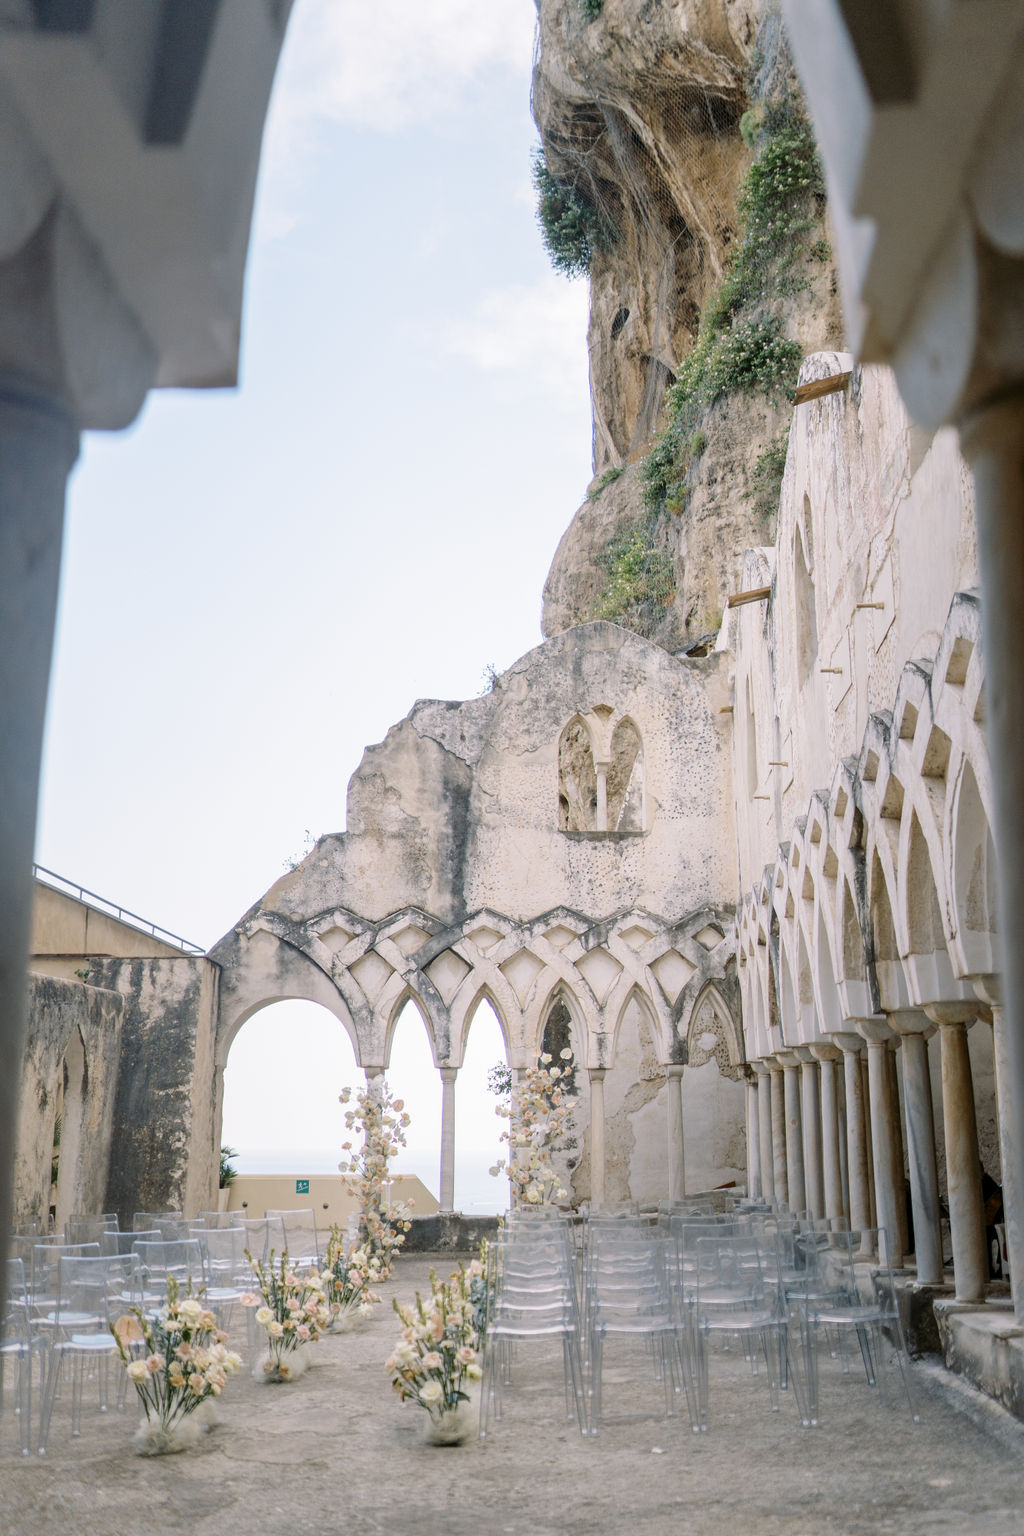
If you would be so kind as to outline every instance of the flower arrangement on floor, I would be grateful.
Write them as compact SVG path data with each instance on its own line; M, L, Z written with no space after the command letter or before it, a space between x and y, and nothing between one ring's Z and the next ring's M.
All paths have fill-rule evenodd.
M245 1250L257 1280L259 1295L248 1293L241 1297L242 1305L256 1308L255 1321L267 1334L267 1355L256 1363L252 1375L267 1382L296 1381L305 1371L309 1362L308 1346L319 1339L328 1325L329 1315L321 1278L317 1271L311 1270L299 1277L290 1269L288 1252L283 1253L276 1265L273 1249L266 1266Z
M403 1325L401 1337L384 1366L392 1375L392 1387L402 1401L413 1401L428 1411L428 1437L436 1444L459 1444L477 1431L478 1407L469 1390L482 1376L479 1358L482 1324L483 1263L475 1259L467 1269L461 1265L444 1283L430 1270L431 1294L426 1303L418 1292L413 1306L402 1306L395 1299L394 1308Z
M350 1140L343 1144L343 1151L350 1154L339 1163L339 1171L357 1175L360 1206L359 1232L360 1244L378 1264L377 1280L386 1280L391 1272L396 1251L404 1243L411 1207L404 1204L390 1206L388 1194L390 1162L406 1143L405 1130L411 1122L401 1099L393 1099L384 1078L373 1078L365 1090L355 1091L347 1086L341 1093L340 1102L347 1106L354 1100L354 1106L345 1110L346 1129L361 1131L362 1145L357 1151Z
M227 1334L218 1329L214 1314L205 1307L201 1294L193 1294L191 1282L182 1296L174 1276L168 1278L167 1301L156 1314L146 1314L137 1307L118 1317L110 1327L129 1378L135 1386L145 1415L133 1440L139 1455L155 1455L177 1452L192 1447L210 1425L208 1415L199 1411L221 1393L229 1377L241 1368L241 1357L226 1347Z
M572 1072L572 1051L567 1048L560 1052L560 1064L554 1065L550 1054L541 1054L536 1067L527 1069L521 1081L512 1085L508 1099L497 1106L496 1113L509 1119L509 1125L499 1138L509 1144L509 1161L501 1160L489 1170L493 1177L507 1169L513 1206L546 1204L566 1199L567 1193L552 1162L552 1154L563 1150L572 1132L572 1113L577 1101L565 1088L564 1081Z
M330 1229L325 1265L321 1275L332 1327L337 1331L344 1331L358 1316L367 1317L381 1298L371 1287L382 1279L378 1258L368 1253L364 1245L349 1245L337 1224Z

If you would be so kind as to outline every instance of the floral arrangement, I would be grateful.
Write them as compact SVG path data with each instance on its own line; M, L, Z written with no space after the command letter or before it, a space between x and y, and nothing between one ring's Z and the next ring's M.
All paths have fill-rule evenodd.
M394 1308L403 1326L401 1336L384 1366L392 1376L392 1387L402 1401L412 1401L426 1409L435 1426L470 1402L469 1386L481 1379L479 1352L482 1334L483 1263L475 1259L467 1269L462 1265L443 1283L431 1268L431 1295L426 1302L417 1292L414 1306L402 1306L395 1299ZM471 1424L462 1418L455 1438L464 1438L471 1430Z
M329 1314L321 1278L317 1270L310 1270L299 1277L290 1269L288 1252L282 1254L279 1263L275 1266L273 1250L266 1266L245 1251L258 1282L259 1294L246 1293L240 1299L242 1305L257 1308L254 1321L266 1331L268 1352L266 1357L257 1364L253 1374L262 1379L275 1382L295 1380L304 1373L309 1358L301 1346L317 1341L328 1326Z
M489 1170L493 1177L507 1169L513 1205L538 1205L566 1199L567 1193L552 1162L553 1154L564 1149L572 1133L572 1111L578 1100L567 1091L566 1079L570 1080L573 1069L571 1048L560 1051L559 1064L547 1052L540 1056L536 1067L527 1069L521 1081L512 1085L508 1099L497 1106L496 1114L509 1119L509 1125L500 1138L510 1146L509 1161L501 1160Z
M354 1100L354 1107L346 1109L345 1120L347 1130L359 1129L363 1145L355 1151L352 1141L345 1141L342 1150L349 1155L339 1163L340 1172L357 1175L360 1206L359 1236L361 1245L378 1266L376 1278L382 1281L390 1276L396 1251L403 1244L410 1225L407 1219L411 1208L406 1205L391 1206L389 1199L389 1164L406 1142L405 1131L411 1121L401 1099L393 1099L384 1078L375 1078L365 1090L355 1092L347 1086L341 1093L340 1102L347 1106Z
M227 1334L218 1328L215 1316L192 1290L191 1281L183 1296L173 1275L168 1279L167 1302L153 1315L133 1307L110 1326L128 1376L135 1386L146 1415L134 1440L139 1453L150 1455L182 1450L197 1441L204 1425L203 1417L194 1415L211 1399L220 1395L229 1377L241 1368L241 1357L226 1347Z
M349 1245L339 1226L334 1224L331 1228L327 1249L325 1266L321 1273L325 1296L332 1322L341 1322L356 1315L368 1317L374 1304L379 1303L381 1298L371 1287L382 1279L378 1257L370 1254L364 1245Z

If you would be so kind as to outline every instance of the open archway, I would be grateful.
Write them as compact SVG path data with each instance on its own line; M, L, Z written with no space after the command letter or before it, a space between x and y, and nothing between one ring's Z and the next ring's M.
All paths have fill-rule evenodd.
M497 1114L499 1099L487 1080L495 1067L507 1066L507 1048L498 1015L488 999L483 998L473 1012L456 1086L455 1143L455 1208L470 1216L499 1213L509 1208L509 1186L506 1176L491 1177L489 1170L499 1159L508 1160L508 1147L499 1137L509 1123Z

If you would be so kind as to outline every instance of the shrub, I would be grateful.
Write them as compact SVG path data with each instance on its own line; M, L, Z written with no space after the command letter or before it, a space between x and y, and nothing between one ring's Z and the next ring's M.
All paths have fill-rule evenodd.
M788 445L788 432L783 432L760 452L747 476L748 487L745 495L754 501L755 510L766 523L777 512L785 467Z
M625 465L611 467L603 472L587 494L587 500L596 500L606 487L618 479L624 473Z
M654 524L649 520L634 525L610 545L604 558L609 578L595 610L595 618L621 621L642 633L647 629L656 609L668 607L675 597L674 567L670 556L654 546Z
M531 176L538 200L537 214L544 245L555 269L571 277L588 275L596 252L610 249L615 241L616 233L609 217L597 205L579 181L553 175L548 168L543 150L536 149L533 156Z
M603 0L577 0L579 8L588 22L597 19L601 13L603 6Z

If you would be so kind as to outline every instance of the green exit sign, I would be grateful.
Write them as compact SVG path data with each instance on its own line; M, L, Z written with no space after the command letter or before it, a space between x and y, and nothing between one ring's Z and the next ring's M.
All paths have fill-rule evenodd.
M296 1179L295 1190L296 1194L309 1194L310 1179Z

